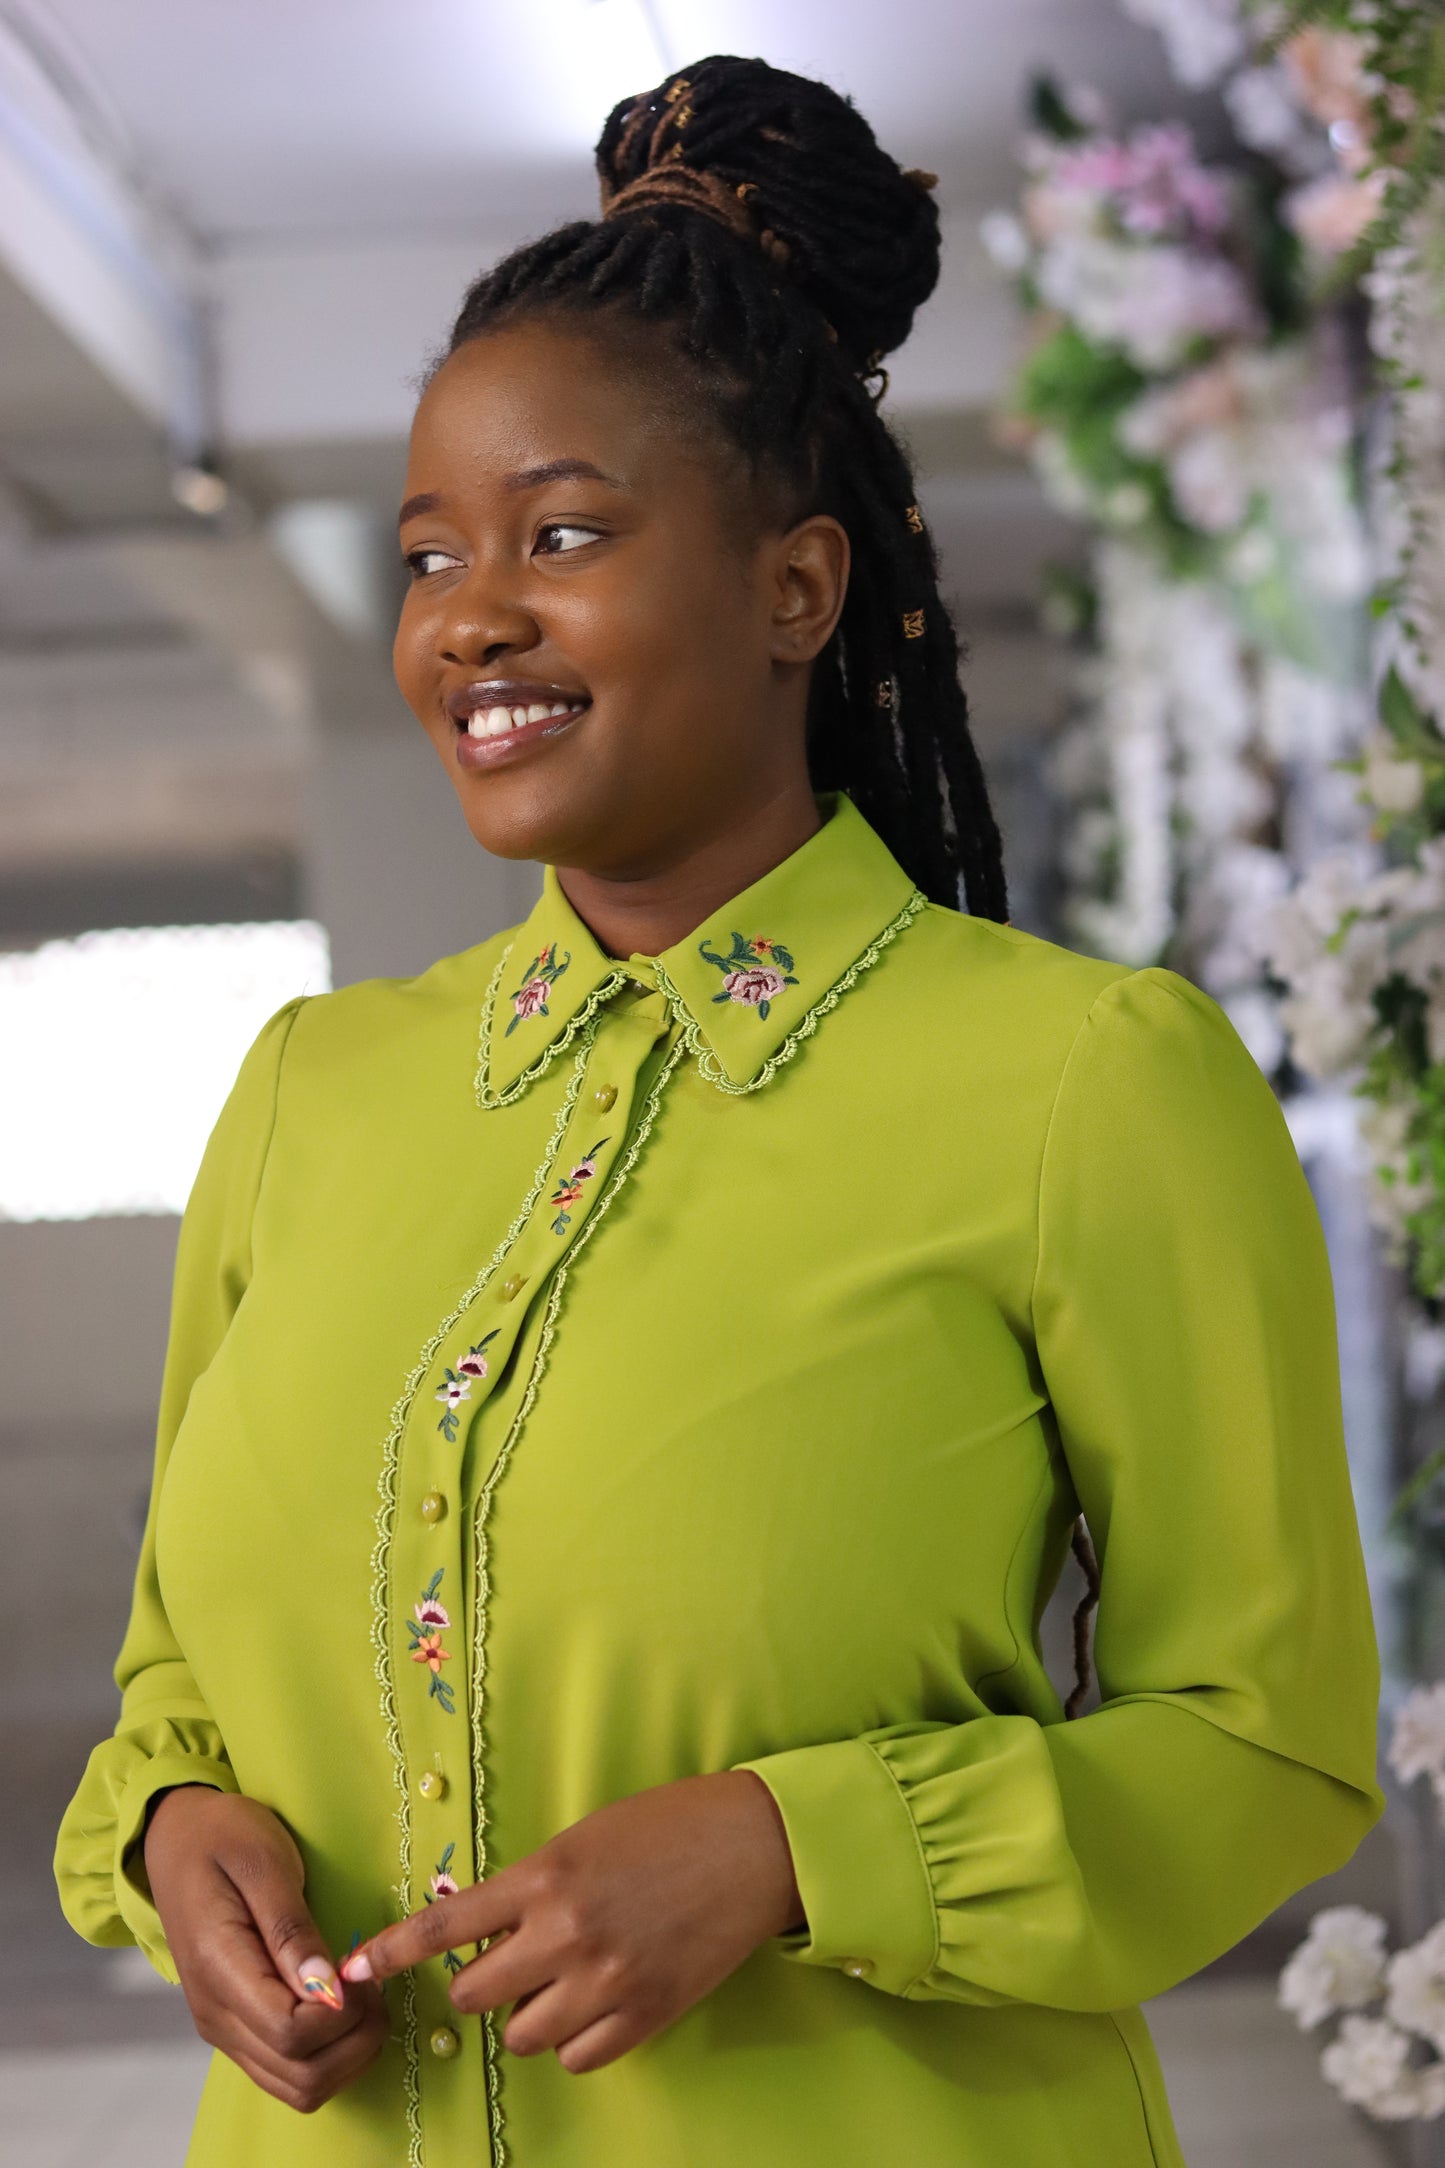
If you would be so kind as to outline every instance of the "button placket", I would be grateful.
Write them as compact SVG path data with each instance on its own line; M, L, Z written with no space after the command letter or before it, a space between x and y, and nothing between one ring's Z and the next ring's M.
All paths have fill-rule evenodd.
M557 1273L586 1229L627 1146L643 1100L637 1083L650 1054L673 1026L666 996L650 987L603 1009L589 1038L565 1125L510 1246L437 1348L401 1422L389 1575L393 1603L412 1608L394 1639L397 1774L407 1794L408 1910L486 1872L485 1813L475 1790L483 1782L466 1671L477 1673L475 1591L463 1578L472 1568L463 1542L480 1493L516 1419L508 1411L531 1390L535 1353L525 1384L510 1367L518 1343L548 1303ZM451 1974L474 1954L468 1946L417 1969L411 2037L419 2114L435 2086L439 2109L474 2064L484 2073L491 2059L484 2034L457 2027L448 1995ZM492 1449L479 1451L478 1430L505 1377L506 1403L480 1435ZM556 1191L565 1184L577 1192L559 1207Z
M466 1723L465 1667L464 1506L459 1490L467 1447L535 1311L589 1220L627 1140L638 1073L671 1020L664 995L651 989L602 1013L565 1128L510 1249L443 1341L408 1413L400 1470L400 1514L394 1538L392 1584L396 1602L409 1608L397 1666L407 1767L429 1765L436 1750L465 1753L465 1734L452 1740L451 1726ZM556 1200L559 1188L585 1161L588 1172L574 1181L563 1219ZM419 1848L413 1866L419 1902L431 1864ZM448 1826L444 1836L460 1847L470 1832ZM475 1488L485 1468L468 1467L469 1488ZM605 1138L595 1135L598 1120L612 1116Z

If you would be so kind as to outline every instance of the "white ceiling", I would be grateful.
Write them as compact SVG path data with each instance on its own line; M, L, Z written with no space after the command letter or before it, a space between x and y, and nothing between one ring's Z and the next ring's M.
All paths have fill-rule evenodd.
M938 171L945 222L945 276L893 374L894 406L919 444L936 528L973 629L992 611L996 632L1032 589L1038 554L1060 543L1025 472L1000 474L985 423L1017 343L1009 291L978 245L977 213L1016 190L1015 150L1029 77L1038 71L1105 86L1122 117L1182 110L1157 41L1110 0L0 0L0 798L0 869L105 856L294 844L308 737L297 716L396 710L380 654L352 655L267 541L271 506L319 495L392 516L415 377L477 268L530 233L593 208L592 141L615 99L710 51L753 52L848 91L897 157ZM199 406L233 480L233 512L219 537L181 515L171 496L171 463ZM1000 671L985 706L994 725L1039 699L1034 662Z
M946 200L981 202L1006 186L1024 87L1036 69L1107 83L1125 106L1174 100L1158 41L1107 0L641 0L344 0L26 0L28 14L55 27L73 64L111 104L147 164L193 229L219 245L320 233L375 237L536 222L587 211L592 197L590 145L613 99L656 79L656 54L675 66L714 51L748 52L830 81L853 97L897 156L939 170ZM657 28L652 48L641 29L644 8Z

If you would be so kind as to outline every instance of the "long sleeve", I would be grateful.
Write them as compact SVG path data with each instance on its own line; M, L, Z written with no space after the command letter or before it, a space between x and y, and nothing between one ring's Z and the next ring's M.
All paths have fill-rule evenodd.
M1377 1661L1342 1438L1333 1300L1319 1221L1276 1101L1219 1008L1177 975L1153 968L1116 979L1092 1004L1061 1077L1041 1161L1033 1316L1038 1357L1072 1486L1087 1517L1103 1570L1095 1649L1103 1705L1073 1723L987 1712L964 1724L919 1722L748 1762L771 1788L786 1825L809 1926L785 1951L802 1963L843 1966L896 1995L1102 2010L1130 2005L1186 1977L1236 1942L1293 1890L1343 1864L1381 1809L1374 1773Z
M137 1847L150 1801L161 1789L199 1782L232 1792L238 1788L221 1737L172 1633L158 1587L155 1558L156 1519L167 1462L194 1384L216 1353L251 1276L251 1223L273 1125L280 1065L299 999L278 1010L254 1040L209 1140L183 1219L178 1243L152 1491L127 1629L114 1674L123 1699L115 1734L95 1749L59 1830L55 1866L62 1908L79 1935L100 1946L137 1943L167 1979L176 1977Z

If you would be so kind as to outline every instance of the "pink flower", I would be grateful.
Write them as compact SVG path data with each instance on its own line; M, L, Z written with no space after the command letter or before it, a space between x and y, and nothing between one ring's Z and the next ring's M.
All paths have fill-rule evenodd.
M450 1629L451 1622L448 1612L436 1598L428 1598L414 1606L414 1615L421 1626L442 1630Z
M459 1894L459 1885L449 1872L439 1871L429 1877L431 1891L435 1897L439 1898Z
M1345 175L1328 174L1290 192L1282 204L1285 218L1306 245L1325 257L1335 257L1349 251L1379 213L1386 182L1386 175L1378 170L1358 180Z
M484 1379L488 1374L488 1365L485 1356L473 1350L458 1360L457 1368L460 1375L469 1378Z
M545 1006L550 990L550 983L546 978L538 976L528 981L513 997L513 1005L517 1019L525 1019L541 1011Z
M730 972L724 978L724 989L734 1003L756 1007L765 1001L770 1001L783 991L786 983L782 973L769 966L759 966Z

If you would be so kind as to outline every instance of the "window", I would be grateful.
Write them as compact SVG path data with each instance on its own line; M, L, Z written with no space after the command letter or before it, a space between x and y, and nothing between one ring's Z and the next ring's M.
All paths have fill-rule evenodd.
M246 1049L264 1021L290 997L330 988L329 955L325 931L312 921L180 926L93 932L0 957L0 1219L67 1220L109 1215L179 1213L185 1204L204 1146Z

